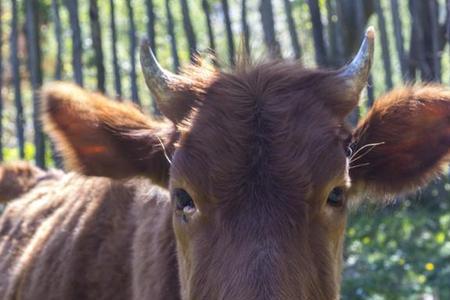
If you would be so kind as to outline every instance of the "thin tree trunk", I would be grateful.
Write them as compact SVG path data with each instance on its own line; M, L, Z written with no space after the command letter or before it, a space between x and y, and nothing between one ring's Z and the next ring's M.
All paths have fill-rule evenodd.
M242 40L245 52L246 57L249 58L251 53L250 46L250 32L247 19L247 2L246 0L242 0L241 5L241 28L243 35Z
M450 0L447 0L446 3L447 15L447 19L446 23L447 25L446 32L447 36L447 40L450 44Z
M58 0L52 0L52 11L53 21L55 25L55 34L57 46L56 61L55 72L54 76L56 80L61 80L62 76L63 67L62 58L63 49L62 32L61 22L59 8L59 4Z
M318 0L307 0L311 17L311 21L313 26L313 36L315 48L316 63L320 66L327 66L327 58L326 49L323 31L323 25L321 19L321 14L319 5Z
M291 1L289 0L284 0L284 8L288 25L290 36L292 48L294 52L294 55L296 59L300 59L302 54L301 52L301 48L300 43L298 38L298 34L296 29L296 25L293 17Z
M340 67L347 62L345 47L344 40L345 39L343 33L345 25L344 24L343 19L344 21L344 16L338 12L343 11L342 0L336 0L335 2L335 6L333 6L334 11L337 16L338 17L334 27L335 33L337 56L336 63L337 61L337 66Z
M433 72L433 80L439 82L441 81L441 76L439 43L439 37L438 33L439 29L438 18L437 7L435 7L439 4L434 1L428 1L428 8L430 15L429 15L431 26L431 41L432 41L431 45Z
M110 0L110 18L111 38L112 47L111 45L112 54L112 58L114 78L114 83L116 95L116 97L120 99L122 96L122 89L121 80L120 69L118 61L117 48L117 34L115 16L115 7L114 0Z
M3 88L3 54L2 56L3 50L3 40L4 39L0 38L0 161L3 161L3 108L3 96L2 92ZM2 20L3 12L3 6L1 2L0 3L0 37L3 37L3 24Z
M334 66L338 65L337 64L336 60L337 56L337 50L336 29L336 22L333 17L335 13L335 10L332 3L330 2L333 0L326 0L327 15L328 27L328 35L329 45L328 54L330 58L330 64Z
M57 46L56 60L55 71L54 76L55 80L61 80L62 78L63 67L62 58L63 49L62 32L60 13L59 9L60 7L59 0L52 0L51 6L52 14L52 19L55 26L55 30L54 32L56 40ZM62 169L63 165L62 159L55 146L52 140L49 141L52 155L53 162L57 168Z
M350 58L359 48L361 40L357 37L359 32L364 32L367 25L368 20L374 12L374 1L381 1L379 0L335 0L338 14L338 22L341 28L338 34L342 37L342 41L344 56L344 58Z
M437 0L421 1L410 0L410 9L412 17L413 26L412 27L412 45L410 53L410 61L411 65L420 68L422 80L427 81L437 80L436 79L435 75L440 73L440 57L435 57L436 51L440 51L443 49L444 43L440 43L444 38L444 27L441 27L435 23L438 14L437 7L438 3ZM435 30L432 29L436 26Z
M261 16L261 20L263 27L264 36L264 40L268 49L270 56L274 58L278 58L282 56L281 55L280 45L276 38L273 10L273 9L271 0L261 0L259 9Z
M26 27L29 62L29 68L30 72L33 97L33 120L34 134L35 156L35 160L37 165L42 168L45 168L46 164L45 159L45 138L42 129L39 112L40 112L40 100L38 91L42 85L41 53L39 33L40 29L37 2L32 0L26 0L25 4L26 6Z
M365 33L366 19L364 9L364 3L361 1L355 1L356 19L356 27L357 39L361 41Z
M423 81L429 81L433 79L433 73L431 68L428 64L426 59L425 50L424 38L423 23L421 17L421 8L422 3L418 0L410 0L410 6L412 25L412 35L410 47L410 56L411 72L413 72L418 66L421 72L421 77Z
M147 0L145 1L147 13L147 32L148 38L150 42L150 46L155 56L157 55L156 39L155 24L155 13L154 9L155 9L154 5L153 0ZM158 108L154 97L152 97L152 104L153 114L158 116L162 115Z
M339 1L326 0L326 3L328 24L329 48L328 56L329 58L329 64L335 67L340 67L344 62L344 57L343 42L341 34L341 24L340 24L342 16L337 13L338 11L336 5L340 5ZM338 16L337 20L334 20L336 16Z
M19 151L19 157L24 160L25 156L25 145L24 126L25 121L23 113L23 109L21 91L20 63L18 55L18 15L17 0L12 0L12 10L10 44L11 63L13 76L14 88L14 98L16 109L16 121L15 119L16 126L18 143Z
M155 22L155 18L154 5L153 0L145 0L147 15L147 32L148 38L150 42L150 46L156 58L157 54L156 41Z
M387 90L391 90L393 86L392 77L392 71L388 39L385 25L386 23L383 10L380 1L375 1L375 9L377 14L378 24L379 29L382 48L382 54L385 76L385 83Z
M136 49L137 47L136 32L134 16L133 8L131 0L126 0L129 23L130 50L130 60L131 68L130 72L131 90L132 93L131 98L134 103L140 105L140 102L138 94L138 89L136 79L137 79L136 66Z
M82 42L81 31L79 21L78 4L78 0L65 0L66 6L68 10L72 35L72 63L74 72L75 82L82 86L83 84L82 58Z
M235 50L233 36L231 21L230 16L228 0L221 0L223 12L224 14L224 19L226 31L228 45L229 61L232 66L235 64Z
M181 4L183 19L183 24L188 43L190 56L191 61L194 61L194 59L197 49L197 41L196 37L190 17L190 13L189 6L187 0L180 0Z
M170 39L171 50L172 54L172 59L173 67L174 71L178 71L180 64L179 60L177 43L176 38L174 27L174 23L173 16L170 5L170 0L165 0L165 5L167 17L167 28Z
M94 49L95 53L95 61L97 73L97 89L104 93L105 91L105 72L104 61L102 40L98 6L97 0L89 0L89 9L90 23L92 39L92 45Z
M205 16L207 29L209 42L209 48L213 51L211 52L216 53L216 44L213 29L212 27L211 16L210 6L208 0L202 0L202 6Z
M408 72L406 62L406 57L404 47L404 40L402 30L402 24L399 11L398 0L391 0L391 9L393 22L393 26L395 35L396 47L400 64L403 80L407 80L408 76Z

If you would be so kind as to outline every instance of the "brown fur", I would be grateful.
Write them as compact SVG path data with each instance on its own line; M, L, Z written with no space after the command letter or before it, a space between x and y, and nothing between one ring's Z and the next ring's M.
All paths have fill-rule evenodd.
M78 299L145 299L142 295L152 295L157 299L178 299L177 293L172 292L178 288L174 240L167 208L169 204L166 193L143 181L119 182L101 178L88 178L73 174L66 174L60 180L48 182L46 186L37 186L22 198L11 203L3 214L0 224L0 271L0 299ZM154 270L153 279L149 275L148 269ZM154 228L155 235L148 232L148 228Z
M32 189L34 187L40 182L53 179L58 179L61 174L57 171L44 171L26 162L17 162L1 166L0 167L0 202L6 202L12 199L16 198Z
M189 103L190 111L186 112L183 106L171 116L185 116L175 125L151 121L129 105L111 102L102 96L86 92L70 84L58 83L45 87L43 109L47 132L55 139L70 166L86 174L117 178L143 175L171 191L183 188L192 198L196 209L189 213L179 209L175 198L170 202L164 191L145 193L153 187L135 179L127 183L72 175L63 180L45 198L35 190L8 208L1 222L19 224L0 226L8 243L1 249L0 290L17 299L127 299L262 299L338 299L343 239L346 222L346 203L334 207L326 199L335 186L343 188L348 196L357 196L362 186L379 194L403 192L424 184L436 174L447 160L450 111L450 97L443 87L407 87L384 96L355 131L353 138L354 155L352 164L362 159L363 165L350 169L345 153L351 133L344 120L357 101L334 72L305 70L294 64L272 63L253 67L244 67L231 74L215 72L206 77L202 69L190 68L185 75L189 80L174 87L176 103ZM366 153L366 143L383 142ZM431 135L426 141L436 146L429 149L420 141Z
M372 109L360 123L354 134L355 150L365 145L373 143L383 143L363 155L352 165L366 165L351 170L351 176L354 180L354 188L362 189L377 196L397 194L402 191L407 192L414 190L427 183L438 175L449 160L450 134L450 90L437 85L428 85L424 86L412 86L400 88L378 99Z

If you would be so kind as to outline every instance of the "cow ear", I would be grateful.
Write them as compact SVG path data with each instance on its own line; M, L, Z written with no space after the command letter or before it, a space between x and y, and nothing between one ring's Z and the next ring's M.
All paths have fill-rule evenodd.
M112 101L99 94L90 93L73 84L57 82L45 85L42 91L42 113L45 130L55 142L63 156L67 167L87 175L117 178L124 178L142 175L150 177L154 182L163 186L167 186L169 164L166 158L167 152L172 151L175 134L174 126L170 123L154 122L142 114L138 109L131 105Z
M399 193L410 192L426 184L440 173L449 161L450 145L450 91L441 86L414 86L399 89L391 92L377 100L365 119L360 122L353 135L353 155L350 165L350 174L353 184L352 192L359 192L364 191L376 196L387 195L394 195Z

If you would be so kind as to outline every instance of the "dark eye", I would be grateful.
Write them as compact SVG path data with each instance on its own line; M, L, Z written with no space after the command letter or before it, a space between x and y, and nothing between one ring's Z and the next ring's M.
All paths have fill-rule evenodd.
M353 153L353 151L351 147L352 146L346 146L344 150L345 150L346 157L351 157Z
M345 194L344 189L340 187L337 187L333 189L329 195L327 200L327 204L334 207L342 207L345 203Z
M195 211L195 205L190 195L183 189L175 189L173 192L173 197L176 205L176 209L185 213L191 213Z

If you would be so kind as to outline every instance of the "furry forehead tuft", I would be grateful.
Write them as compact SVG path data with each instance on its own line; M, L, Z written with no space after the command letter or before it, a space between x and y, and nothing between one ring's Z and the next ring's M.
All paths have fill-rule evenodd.
M215 89L215 93L220 92L239 98L243 96L242 91L251 97L263 94L280 95L292 94L295 98L295 94L301 91L307 93L323 103L337 114L343 116L349 113L358 102L358 98L347 100L352 95L346 90L344 81L338 77L336 71L306 68L298 62L274 61L253 64L247 60L242 60L230 71L221 71L210 66L203 60L198 60L197 64L191 65L182 69L182 75L186 80L175 85L175 97L184 98L186 102L190 102L194 108L202 103L211 89Z

